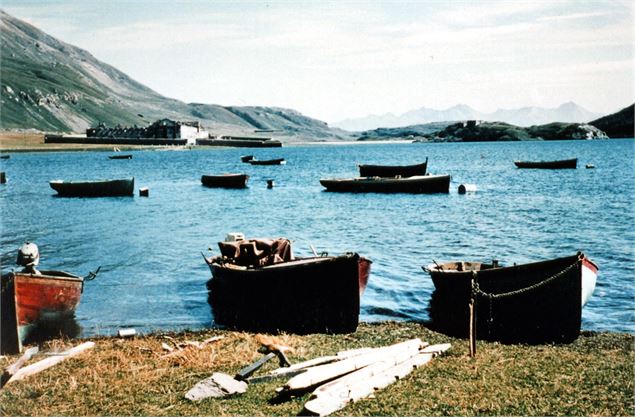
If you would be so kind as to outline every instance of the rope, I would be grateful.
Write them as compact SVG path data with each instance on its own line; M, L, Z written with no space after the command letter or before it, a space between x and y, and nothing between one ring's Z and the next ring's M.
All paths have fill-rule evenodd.
M481 296L488 299L498 299L512 297L528 292L533 291L550 284L565 275L579 264L579 260L576 260L573 264L567 267L563 270L553 275L547 279L522 289L515 290L503 293L495 294L487 293L481 290L477 281L473 280L472 293L476 296Z

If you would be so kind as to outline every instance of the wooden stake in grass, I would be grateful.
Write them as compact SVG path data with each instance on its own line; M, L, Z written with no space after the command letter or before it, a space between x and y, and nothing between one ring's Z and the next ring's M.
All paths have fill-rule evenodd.
M471 285L472 291L469 306L470 319L469 326L470 350L470 357L474 358L476 354L476 297L477 275L476 271L472 271L472 278Z

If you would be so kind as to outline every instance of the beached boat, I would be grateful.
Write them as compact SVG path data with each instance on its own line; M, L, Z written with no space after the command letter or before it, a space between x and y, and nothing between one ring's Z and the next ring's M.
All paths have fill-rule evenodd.
M127 178L125 179L115 179L88 181L70 181L56 180L50 181L51 188L58 192L58 196L69 197L94 197L117 196L133 196L134 192L134 178Z
M246 188L249 176L245 174L222 174L220 175L202 175L201 180L202 184L207 187L218 188Z
M469 304L472 294L476 294L476 325L478 338L508 342L542 343L547 342L570 342L579 336L582 308L591 296L595 288L598 266L581 253L572 256L525 264L502 267L495 261L490 264L475 262L453 262L440 264L434 263L423 268L431 275L435 288L430 305L430 314L434 328L460 336L466 336L469 328Z
M26 243L20 250L18 262L27 267L22 272L12 272L2 276L1 288L2 318L2 351L21 351L23 343L27 341L36 333L55 334L55 330L59 330L66 320L72 319L81 297L85 281L93 279L98 271L86 277L81 277L64 271L48 270L37 271L34 267L39 261L39 255L36 244ZM21 255L24 248L34 251L27 255L30 262L20 262L26 258Z
M132 155L130 154L124 154L118 155L120 154L114 154L116 155L111 155L107 157L110 159L132 159Z
M205 259L212 273L212 277L208 282L209 300L216 324L240 330L271 332L283 331L303 334L319 332L334 333L354 332L358 325L360 298L367 284L371 262L355 253L349 253L339 256L319 256L304 258L294 258L289 239L270 239L244 240L232 242L219 242L221 255Z
M401 178L395 177L391 178L373 177L366 177L335 179L321 179L320 183L325 187L327 191L340 192L366 192L389 193L449 193L450 175L427 175L425 176L416 176Z
M255 159L250 159L248 162L253 165L281 165L286 164L286 160L283 158L272 159L266 160L260 160L253 158Z
M519 168L551 169L575 169L577 166L577 158L573 159L562 160L546 161L514 161L514 164Z
M426 158L426 161L420 164L397 166L399 165L372 165L364 164L358 165L360 173L360 177L372 177L376 176L381 177L406 177L427 175L426 174L428 158Z

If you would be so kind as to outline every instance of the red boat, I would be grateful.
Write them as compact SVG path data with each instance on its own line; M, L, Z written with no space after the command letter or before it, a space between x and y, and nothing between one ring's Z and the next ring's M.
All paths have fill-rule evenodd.
M1 284L2 322L2 350L8 352L22 351L22 344L29 339L35 329L45 329L49 332L53 329L59 327L62 322L74 317L75 310L79 304L85 281L93 279L98 272L89 274L86 278L62 271L37 271L34 267L39 259L39 254L35 254L25 270L20 272L12 272L3 276ZM38 248L32 244L26 244L23 248L28 246ZM18 255L18 263L24 258Z

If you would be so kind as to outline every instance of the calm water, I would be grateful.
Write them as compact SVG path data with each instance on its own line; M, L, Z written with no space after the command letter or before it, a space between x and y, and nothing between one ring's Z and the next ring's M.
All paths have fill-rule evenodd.
M2 272L12 269L18 248L26 239L38 243L41 255L40 269L62 269L82 275L102 265L98 279L87 284L76 317L84 335L111 334L121 327L134 326L139 331L208 327L213 325L205 284L211 274L200 255L230 232L239 231L250 237L286 236L293 240L295 255L309 255L309 244L332 255L354 250L374 261L369 286L362 299L361 320L427 320L426 308L434 286L420 267L433 261L498 259L506 263L521 263L574 254L581 249L601 267L596 290L583 312L583 329L635 332L635 263L635 142L631 140L457 144L362 144L297 146L263 150L223 149L180 151L137 151L131 160L109 160L106 152L16 153L0 163L9 181L0 187ZM450 195L421 195L341 194L324 192L318 181L320 177L356 176L356 163L408 164L429 159L430 172L452 174ZM135 176L135 188L150 187L150 198L58 198L48 184L51 179L78 180ZM251 176L247 190L207 189L200 185L200 175L244 171ZM578 156L578 170L516 170L512 160L564 159ZM283 166L253 166L241 163L239 157L249 152L261 159L284 157L289 162ZM479 190L473 195L456 194L460 183L475 183ZM266 179L275 179L275 189L266 189ZM593 163L597 169L584 169L585 163Z

